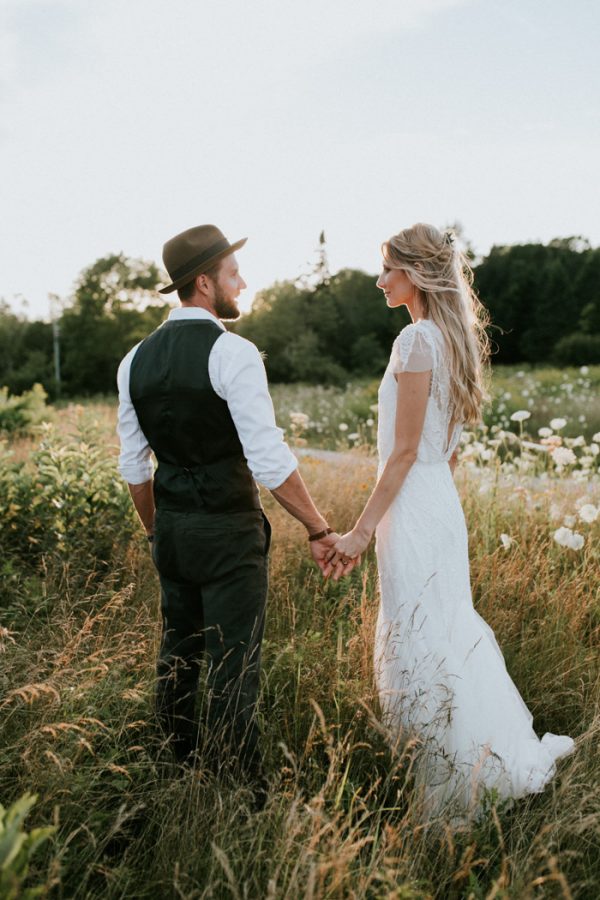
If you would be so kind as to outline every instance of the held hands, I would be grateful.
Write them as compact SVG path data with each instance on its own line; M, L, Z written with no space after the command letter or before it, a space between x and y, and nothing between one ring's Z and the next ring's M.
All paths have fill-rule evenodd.
M345 566L346 561L350 561L350 572L355 565L360 565L362 553L368 548L372 535L371 533L366 533L356 527L341 537L338 537L332 550L329 550L326 556L327 565L333 569L334 573L334 580L338 580L340 576L335 574L340 565ZM347 574L344 570L343 574Z
M311 553L325 578L332 576L335 581L348 574L361 562L361 557L370 542L372 535L364 533L356 528L342 536L334 532L316 541L311 542Z
M349 558L345 556L340 556L335 562L331 561L336 555L336 545L340 538L339 534L333 532L319 540L313 541L309 544L312 557L318 566L325 579L332 576L335 581L348 574L352 571L355 566L360 564L360 557L356 558Z

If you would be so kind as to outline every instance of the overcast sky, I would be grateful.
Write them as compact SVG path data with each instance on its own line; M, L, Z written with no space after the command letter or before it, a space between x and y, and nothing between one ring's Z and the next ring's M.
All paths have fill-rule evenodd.
M0 0L0 296L18 306L18 294L27 299L30 317L47 317L49 291L67 297L79 270L110 251L160 261L163 242L178 231L204 222L217 224L231 240L250 238L238 257L247 284L246 308L255 292L279 279L294 278L310 267L321 228L326 232L331 269L351 266L377 272L381 240L418 220L443 225L458 219L480 254L494 245L581 234L600 244L600 110L600 3L593 0L177 0Z

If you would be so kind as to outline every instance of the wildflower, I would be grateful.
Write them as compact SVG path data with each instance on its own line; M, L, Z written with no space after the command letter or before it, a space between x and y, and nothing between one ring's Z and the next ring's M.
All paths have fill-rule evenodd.
M589 373L589 369L588 366L584 365L580 367L580 373L584 375L586 375Z
M597 519L600 514L600 510L594 505L589 503L585 503L579 510L579 516L581 520L589 524L593 523Z
M360 436L358 433L355 432L348 435L348 439L354 441L358 440Z
M344 432L348 430L348 425L344 422L343 422L338 425L340 431Z
M549 512L551 520L558 520L561 516L561 512L560 508L557 503L551 503Z
M596 432L592 437L592 441L600 443L600 432Z
M370 404L369 408L371 412L377 412L378 410L378 404L376 403L371 405Z
M564 447L554 447L551 451L551 455L553 460L556 465L561 467L566 465L570 465L576 463L577 459L576 455L571 449Z
M566 419L558 417L559 418L553 418L550 422L550 426L553 430L558 431L565 427L567 423Z
M541 437L550 437L552 434L552 429L548 427L545 426L538 429L538 435Z
M564 525L568 527L568 528L572 528L575 526L576 522L576 516L572 515L566 515L563 520Z
M589 450L591 454L593 457L597 456L600 452L600 446L598 443L592 442L590 445Z
M582 548L584 544L584 536L576 532L574 532L568 527L563 526L555 531L553 537L556 543L568 549L578 550Z
M301 412L290 412L289 416L293 425L300 427L307 427L309 420L309 416Z
M528 410L519 410L513 413L512 413L510 417L511 421L521 422L527 419L531 416L531 412Z
M373 418L368 418L366 421L366 425L371 428L374 424L374 422Z
M500 533L500 540L504 549L504 550L508 550L512 545L515 541L509 535L505 533Z

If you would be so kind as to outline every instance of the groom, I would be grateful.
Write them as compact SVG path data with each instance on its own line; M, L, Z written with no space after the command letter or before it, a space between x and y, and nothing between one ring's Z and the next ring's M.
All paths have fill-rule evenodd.
M252 343L226 330L221 321L239 318L237 298L245 286L234 253L246 243L246 238L231 244L215 225L201 225L178 234L163 246L163 261L172 282L159 291L164 294L177 291L181 305L171 311L166 322L123 357L118 373L119 402L118 429L121 445L119 466L147 535L160 579L163 629L158 662L157 713L179 762L191 762L199 741L195 710L198 681L203 657L208 665L206 696L202 697L212 760L217 765L236 763L250 776L261 771L255 714L267 590L267 559L271 529L263 511L255 481L269 489L280 504L306 527L311 555L325 575L328 571L326 556L338 538L317 509L299 473L297 461L277 428L261 355ZM337 569L337 577L351 570L352 562ZM151 452L159 463L154 473Z

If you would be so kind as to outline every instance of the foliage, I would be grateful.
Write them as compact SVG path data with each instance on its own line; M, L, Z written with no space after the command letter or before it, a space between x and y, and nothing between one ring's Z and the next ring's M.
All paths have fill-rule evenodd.
M30 432L33 427L41 422L47 410L45 401L47 396L41 385L36 383L32 389L18 396L9 396L7 387L0 388L0 433L11 434L19 434Z
M81 425L75 436L65 442L65 435L51 425L44 424L40 442L27 461L13 461L10 450L4 448L0 477L0 536L5 573L9 563L35 571L50 560L68 562L74 571L81 567L88 574L98 567L108 566L122 544L129 541L133 528L132 510L127 489L117 471L114 454L107 452L104 438L91 426Z
M26 793L6 809L0 804L0 897L4 900L28 900L40 895L43 891L43 887L25 889L24 884L27 878L30 859L35 850L56 831L54 826L33 829L29 832L23 831L22 827L25 819L37 800L35 795Z
M548 245L534 244L507 246L495 246L476 268L476 288L489 311L494 325L490 334L497 346L496 361L503 363L526 361L534 363L563 362L564 355L559 354L557 344L564 336L579 331L592 334L600 315L600 248L593 249L581 237L552 240ZM570 355L568 364L583 364L597 361L596 356L588 356L589 346L580 344L583 356Z
M64 311L60 320L62 365L66 393L71 395L115 392L117 366L125 353L163 321L169 308L165 302L156 300L155 289L160 280L160 273L155 264L117 254L101 258L82 272L77 281L71 303Z
M600 364L600 333L573 332L559 339L554 348L554 355L558 363L564 365L576 365L582 362L590 364Z
M28 321L25 316L13 313L7 303L0 301L0 385L5 385L11 393L18 394L32 387L35 382L42 383L48 392L53 389L52 350L52 331L49 323Z
M400 327L409 320L406 311L394 312L387 308L373 277L359 271L346 268L310 290L290 282L280 283L258 294L251 313L240 320L235 330L256 344L266 355L266 364L270 379L275 382L303 381L314 384L343 384L352 372L382 373L386 365L391 344Z

